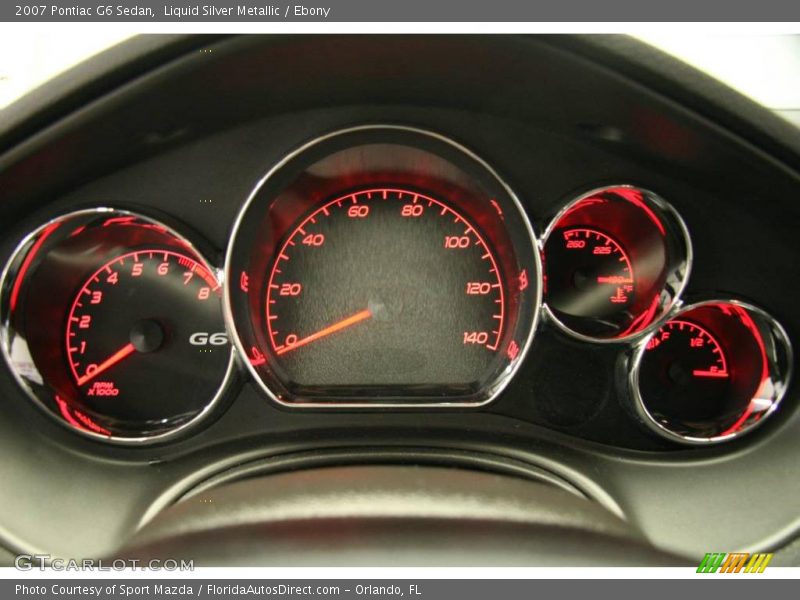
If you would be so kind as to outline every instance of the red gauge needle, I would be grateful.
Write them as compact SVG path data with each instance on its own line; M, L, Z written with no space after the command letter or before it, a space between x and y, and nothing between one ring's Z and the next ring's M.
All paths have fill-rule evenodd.
M632 279L621 276L597 276L597 282L603 284L627 284L634 283Z
M289 351L293 350L336 332L370 318L373 316L371 310L365 309L354 314L327 327L299 340L292 344L284 346L276 350L276 355L281 355Z
M93 370L78 378L77 384L81 386L119 362L135 351L136 349L132 343L128 343L123 347L100 364Z
M696 377L722 378L728 378L728 373L724 371L699 370L698 370L694 370L692 374Z

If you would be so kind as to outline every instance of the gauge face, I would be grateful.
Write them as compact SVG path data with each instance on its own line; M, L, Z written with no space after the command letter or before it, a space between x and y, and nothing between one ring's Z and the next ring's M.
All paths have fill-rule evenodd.
M670 439L692 444L721 442L749 431L777 408L785 390L790 367L791 353L785 333L779 325L762 311L749 305L732 301L711 301L687 307L649 336L635 355L631 377L637 412L651 429Z
M491 362L502 339L504 323L504 283L493 252L481 234L467 218L435 197L407 189L369 188L338 197L313 210L291 231L271 267L266 296L266 314L269 338L277 360L296 386L346 386L356 379L363 386L402 385L411 386L444 385L459 381L467 384Z
M632 304L635 294L635 276L631 261L622 246L611 236L597 229L581 227L571 227L553 232L553 241L548 247L548 301L550 306L559 311L580 317L593 316L600 318L619 312Z
M404 127L359 127L322 138L285 158L256 188L238 218L226 261L226 299L235 339L254 376L272 399L289 406L350 408L479 405L492 400L506 386L525 355L535 328L541 296L539 257L531 228L514 196L487 165L455 143L434 134Z
M645 331L666 315L679 297L688 277L691 259L691 248L686 228L675 211L663 200L651 192L631 186L613 186L592 191L570 202L552 221L547 230L544 248L544 262L546 269L546 301L549 313L556 325L568 333L585 341L603 342L624 340Z
M82 402L92 410L122 421L154 421L189 418L196 411L196 397L212 397L227 364L225 353L202 352L203 346L196 345L199 340L205 342L213 336L220 340L224 339L219 320L219 286L213 276L195 260L184 254L169 250L144 248L112 259L90 276L77 293L68 316L66 331L67 361Z
M716 417L726 411L725 404L730 388L730 379L725 352L716 337L701 325L685 320L670 320L649 340L641 369L642 394L647 397L652 411L658 414L678 413L691 422L697 422Z
M212 268L187 240L162 223L140 215L111 209L90 209L61 216L29 235L9 262L0 300L3 330L2 351L19 383L35 402L71 429L89 437L122 444L157 442L172 437L200 423L222 399L234 371L235 359L225 331L221 301L221 288Z

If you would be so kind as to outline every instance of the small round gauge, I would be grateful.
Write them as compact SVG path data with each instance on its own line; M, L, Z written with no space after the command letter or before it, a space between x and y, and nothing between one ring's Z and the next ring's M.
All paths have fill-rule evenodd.
M663 200L651 192L631 186L613 186L592 191L569 203L551 222L545 235L544 250L546 307L551 320L564 331L584 341L601 342L626 340L642 334L666 315L678 300L688 278L691 256L688 232L676 212Z
M693 422L713 418L724 413L726 401L729 394L731 381L724 349L714 335L701 325L682 319L675 319L666 323L646 344L647 354L640 371L640 386L643 396L650 399L649 405L653 411L661 414L674 410Z
M638 411L648 425L667 437L689 443L717 442L737 436L752 428L777 408L788 380L790 353L788 342L782 329L762 311L748 305L729 301L703 303L689 307L667 322L649 337L639 350L634 362L632 381Z
M95 209L71 213L46 224L25 239L6 268L0 302L3 325L3 352L20 384L34 400L62 423L85 435L117 443L152 442L168 438L200 422L221 399L236 364L223 324L220 286L212 268L187 240L161 223L140 215L109 209Z
M480 405L492 400L508 382L524 356L535 328L540 298L538 255L531 229L515 197L488 166L466 150L439 135L407 128L374 126L331 134L290 155L261 182L239 216L226 262L226 301L240 350L249 357L249 367L271 397L284 405L343 407Z
M547 297L551 305L560 307L563 311L575 316L603 318L625 309L632 303L635 296L635 274L630 258L620 243L612 236L594 228L580 227L569 227L559 232L558 236L548 247L549 283L554 291Z

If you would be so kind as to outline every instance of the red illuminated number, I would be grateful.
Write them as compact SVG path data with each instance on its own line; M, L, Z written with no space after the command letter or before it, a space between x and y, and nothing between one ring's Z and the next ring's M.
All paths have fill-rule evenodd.
M596 246L593 250L593 254L596 255L607 255L611 254L612 248L611 246Z
M585 240L567 240L566 247L568 249L580 249L585 248L586 244Z
M191 271L186 271L183 273L184 285L188 285L188 284L191 280L193 277L194 273Z
M290 334L286 336L285 341L285 345L287 346L291 346L297 343L299 337L295 334Z
M483 282L467 282L466 293L469 295L484 295L488 294L491 290L491 284Z
M690 340L690 347L702 347L704 344L704 339L700 336L696 337L695 337Z
M472 331L474 332L464 332L463 337L463 342L465 345L472 344L476 344L480 345L488 343L488 333L482 332Z
M209 298L210 294L210 289L208 286L204 286L199 289L198 295L198 299L201 300L205 300Z
M300 294L303 286L299 283L285 283L280 286L279 295L284 296L296 296Z
M460 249L467 248L470 244L470 238L467 236L445 236L444 247L448 249Z
M117 272L114 272L110 273L106 280L106 282L111 284L113 285L117 283L118 281L118 274Z
M102 297L103 295L101 291L95 291L91 293L91 298L90 303L93 304L100 304L102 301Z
M402 207L401 216L406 217L418 217L422 215L424 210L423 206L419 204L407 204Z
M520 349L516 341L512 340L509 345L506 353L508 358L512 361L518 356Z
M309 246L321 246L324 244L325 238L323 234L319 233L317 234L307 234L302 240L302 244Z
M131 275L134 277L142 276L141 275L143 271L143 264L137 262L132 265Z
M79 328L84 329L88 329L91 325L91 316L89 315L85 315L81 317L80 316L79 324Z
M79 347L79 352L82 356L85 352L86 346L86 341L81 341L81 343Z
M355 218L364 218L368 216L369 212L369 205L355 205L348 208L348 217Z
M159 276L162 276L167 275L169 268L169 264L168 262L164 262L159 264L157 268L157 272Z

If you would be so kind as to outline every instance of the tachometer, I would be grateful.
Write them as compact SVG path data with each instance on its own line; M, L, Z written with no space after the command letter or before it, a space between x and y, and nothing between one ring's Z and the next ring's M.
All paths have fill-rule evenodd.
M217 383L199 375L201 370L225 367L224 356L204 353L197 344L197 333L211 332L222 339L218 301L220 287L213 275L195 259L182 252L145 247L113 258L88 277L77 293L67 316L65 340L67 361L81 401L94 411L113 415L116 420L157 421L194 412L198 397L213 397Z
M199 423L221 399L234 371L235 359L225 331L221 302L221 287L213 268L187 240L159 221L124 211L100 208L75 212L58 218L38 229L24 240L6 268L0 299L3 353L20 385L36 402L65 425L87 436L119 443L156 442L175 435Z
M225 290L233 328L252 371L273 399L296 406L429 406L482 404L494 398L515 371L528 346L535 325L540 297L538 255L528 222L513 195L486 164L448 140L422 131L388 127L365 127L327 136L289 157L265 178L240 214L225 266L230 281Z

